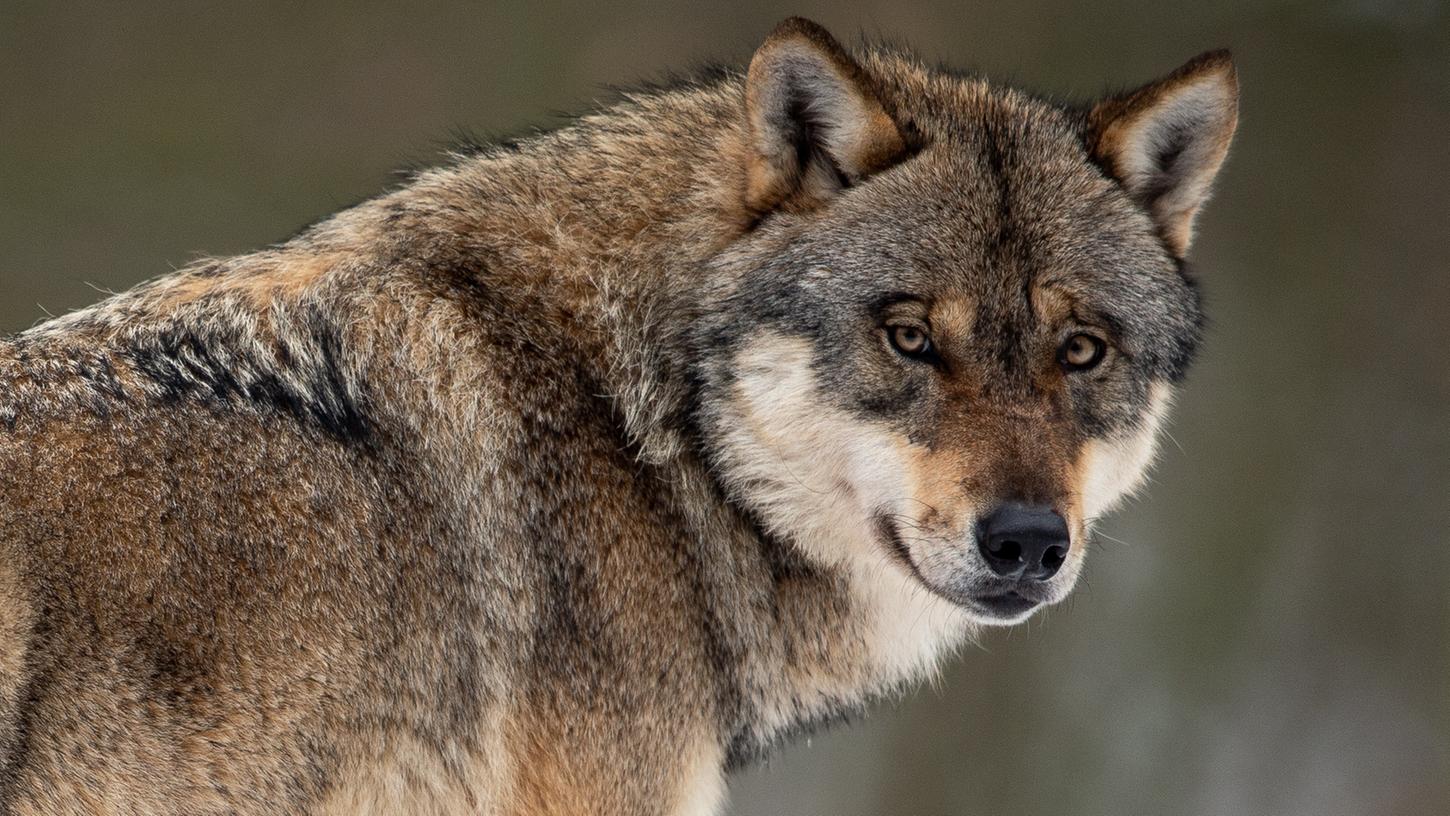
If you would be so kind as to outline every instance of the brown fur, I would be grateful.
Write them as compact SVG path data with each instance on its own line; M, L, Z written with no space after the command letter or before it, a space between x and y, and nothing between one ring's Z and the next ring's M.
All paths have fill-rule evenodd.
M970 616L918 583L952 565L975 512L1009 494L1063 503L1082 539L1081 484L1099 471L1117 474L1101 489L1116 497L1140 476L1157 414L1145 395L1167 389L1183 360L1155 361L1153 331L1192 339L1195 324L1174 259L1187 244L1094 162L1112 154L1115 116L1139 116L1151 94L1088 114L1059 109L1014 91L928 71L894 51L848 52L812 23L790 20L766 41L747 73L640 94L525 145L464 156L261 253L202 263L0 342L0 814L710 813L719 805L723 772L797 729L841 716L917 677L970 629ZM1013 247L1014 236L1034 241L1032 258L1066 258L1039 323L1061 324L1096 291L1063 269L1096 251L1143 273L1118 296L1158 322L1124 330L1139 367L1108 382L1090 423L1031 331L1019 331L1028 370L1008 369L980 345L1005 319L995 253ZM926 375L884 351L875 325L828 338L824 308L797 308L773 267L817 238L832 252L869 246L870 263L808 252L788 283L824 274L842 304L861 294L850 275L906 274L913 260L939 279L925 309L960 368L917 390L928 396L897 411L889 390ZM810 439L811 462L859 442L909 462L899 476L937 508L913 522L942 536L889 553L871 517L785 510L767 492L789 485L761 438L785 447ZM854 512L868 490L840 471L813 497ZM845 400L841 379L887 394L870 410ZM1087 450L1126 450L1122 472L1081 462ZM981 169L981 133L1020 151ZM1036 205L1003 203L1015 189Z

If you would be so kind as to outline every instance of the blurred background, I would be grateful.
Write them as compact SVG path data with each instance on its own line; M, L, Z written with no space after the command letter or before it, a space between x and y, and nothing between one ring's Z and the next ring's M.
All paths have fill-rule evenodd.
M186 2L64 3L0 2L0 332L15 331L207 254L252 250L397 181L396 168L431 160L459 127L491 135L555 126L620 84L712 59L743 61L780 17L804 13L846 38L862 34L910 44L922 55L1055 95L1083 98L1150 79L1209 47L1233 47L1244 92L1239 136L1194 248L1214 321L1210 341L1183 394L1151 489L1106 524L1074 600L1020 629L992 632L945 667L939 681L850 725L795 745L734 781L729 812L738 816L930 814L1450 814L1450 150L1450 14L1442 0L1210 0L1178 6L1153 0L1066 0L632 4L257 2L224 6Z

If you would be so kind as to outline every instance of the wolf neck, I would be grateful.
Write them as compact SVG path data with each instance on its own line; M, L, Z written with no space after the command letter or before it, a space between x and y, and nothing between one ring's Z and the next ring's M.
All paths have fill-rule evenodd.
M624 431L693 526L703 583L719 595L721 653L733 655L732 676L719 678L738 707L730 737L735 758L745 759L798 729L854 711L870 700L924 674L963 631L958 618L912 579L888 566L865 574L810 565L791 546L763 533L731 502L698 454L686 376L689 327L708 282L704 262L742 234L749 221L741 209L740 87L730 83L678 97L656 95L535 143L527 154L484 159L457 171L484 205L466 231L480 235L517 235L519 223L548 225L523 244L497 247L482 274L488 287L537 287L541 297L566 312L560 327L572 328L612 398ZM447 190L458 183L445 174L420 180ZM745 604L741 597L770 598L765 605ZM864 530L842 528L839 536L861 536Z
M488 158L420 180L426 197L447 196L461 185L474 203L467 234L517 236L519 224L535 225L528 241L489 247L480 273L486 286L530 292L559 310L559 329L569 332L610 394L624 432L691 520L706 573L701 580L720 594L722 652L734 656L730 695L737 701L731 754L741 761L792 733L855 711L869 701L925 674L964 631L959 618L909 577L886 568L861 573L809 564L791 545L763 533L726 499L717 478L697 455L701 448L689 415L687 334L707 282L704 263L748 228L749 216L741 211L740 86L728 83L682 96L652 96L534 143L525 153ZM765 606L741 605L742 594L771 599ZM841 528L840 536L863 536L864 530Z
M423 202L445 202L423 213L419 228L436 229L440 211L458 213L444 229L474 244L472 266L485 289L514 294L528 310L544 310L545 329L569 345L609 394L628 434L645 459L662 463L687 444L678 427L685 407L685 335L700 298L704 261L741 234L748 221L739 204L743 177L739 170L741 85L728 79L716 85L633 97L619 106L527 143L517 152L491 152L446 169L423 175L405 197Z

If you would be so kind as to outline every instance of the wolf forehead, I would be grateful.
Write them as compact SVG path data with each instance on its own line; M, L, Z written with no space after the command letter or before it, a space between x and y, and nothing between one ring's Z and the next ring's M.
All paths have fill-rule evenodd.
M934 308L967 309L983 338L1005 343L1042 326L1043 319L1090 322L1109 331L1145 379L1180 380L1200 342L1203 320L1199 290L1184 260L1166 246L1153 220L1092 155L1086 113L979 79L929 71L885 51L862 61L911 143L903 158L812 212L767 219L743 256L759 265L733 297L754 320L784 331L813 335L824 341L894 299L918 297Z

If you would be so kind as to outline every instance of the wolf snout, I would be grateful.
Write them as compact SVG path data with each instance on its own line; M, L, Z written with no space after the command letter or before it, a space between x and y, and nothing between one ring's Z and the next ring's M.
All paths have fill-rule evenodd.
M979 551L992 572L1003 578L1024 583L1045 582L1058 572L1065 561L1070 547L1069 528L1063 516L1051 507L1009 501L998 506L978 520L977 539Z

